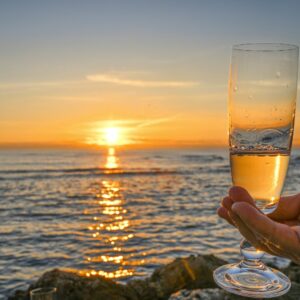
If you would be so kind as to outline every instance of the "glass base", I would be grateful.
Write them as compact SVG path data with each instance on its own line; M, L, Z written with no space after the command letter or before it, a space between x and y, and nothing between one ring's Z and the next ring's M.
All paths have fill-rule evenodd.
M215 270L213 276L217 285L229 292L246 297L259 298L271 298L280 296L288 292L291 286L289 278L282 273L274 269L268 267L261 263L259 268L255 267L255 268L250 267L242 261L241 263L224 265Z

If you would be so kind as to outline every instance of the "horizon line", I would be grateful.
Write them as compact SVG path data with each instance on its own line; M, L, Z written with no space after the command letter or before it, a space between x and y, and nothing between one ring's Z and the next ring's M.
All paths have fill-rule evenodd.
M0 143L0 150L11 149L71 149L87 149L85 150L94 149L100 149L98 150L110 148L127 149L149 149L153 148L157 149L176 148L225 148L228 146L224 143L212 142L203 143L178 143L146 144L139 144L117 145L96 145L69 143L71 144L65 143Z

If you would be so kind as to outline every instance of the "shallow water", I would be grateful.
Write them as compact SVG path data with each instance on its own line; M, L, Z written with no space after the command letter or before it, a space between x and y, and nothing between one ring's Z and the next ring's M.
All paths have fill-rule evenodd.
M30 150L6 151L2 150L0 156L0 295L7 295L16 289L24 289L45 271L56 267L77 270L86 276L94 276L98 274L124 281L130 278L148 276L155 268L172 260L176 257L193 254L214 253L228 260L238 259L238 245L240 238L238 232L216 216L216 210L223 195L225 195L231 182L228 160L226 151L216 150L171 150L111 152L87 151ZM298 168L300 161L299 151L294 153L286 185L286 192L293 193L299 190L300 178ZM285 263L280 258L277 262Z

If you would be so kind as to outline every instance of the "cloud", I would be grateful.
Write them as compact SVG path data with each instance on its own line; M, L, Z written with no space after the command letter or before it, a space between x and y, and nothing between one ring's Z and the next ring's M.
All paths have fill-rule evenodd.
M145 74L149 74L149 72L139 71L123 71L116 73L86 75L84 79L78 80L47 81L25 82L14 82L0 83L0 92L15 92L27 90L37 90L45 88L53 88L71 86L85 85L94 82L106 83L120 85L136 87L145 88L162 88L166 87L173 88L187 88L199 86L200 82L190 81L158 81L144 80L134 79L128 78L134 76L144 76Z
M138 123L136 127L140 128L154 125L163 123L168 122L175 118L176 116L175 114L174 116L163 118L152 119L143 121Z
M29 89L44 88L51 87L49 88L56 87L62 87L68 85L76 85L85 82L82 80L80 81L50 81L30 82L18 82L6 83L0 84L0 91L11 91Z
M95 74L93 75L87 75L86 78L88 80L94 82L108 83L113 84L131 86L144 88L161 87L186 88L198 86L200 82L188 81L152 81L142 80L130 79L122 78L119 76L111 74Z
M173 115L173 116L158 118L149 119L143 120L136 119L122 120L104 120L92 122L88 123L88 127L92 129L92 130L96 132L100 132L104 130L105 128L110 127L118 127L130 129L139 128L141 128L155 125L168 122L174 119L174 118L179 115Z

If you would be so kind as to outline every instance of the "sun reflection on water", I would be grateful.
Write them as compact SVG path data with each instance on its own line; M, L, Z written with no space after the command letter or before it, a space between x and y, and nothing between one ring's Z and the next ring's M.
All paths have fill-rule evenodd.
M144 261L136 262L129 262L128 257L120 253L125 247L128 240L134 238L134 234L130 230L130 221L126 218L127 211L124 207L125 201L122 191L120 181L116 180L107 179L101 181L99 185L99 191L96 195L97 203L99 206L98 215L92 217L93 223L88 226L91 237L106 244L106 251L97 256L90 256L86 257L86 261L94 266L99 262L99 269L80 271L81 274L88 277L95 276L103 276L107 278L116 278L132 276L134 273L134 269L128 267L131 265L139 265L144 263ZM119 169L119 161L114 148L108 148L108 153L105 165L106 173L114 173L114 169Z
M108 154L106 160L105 168L109 170L108 171L112 169L118 168L118 159L116 155L115 154L115 148L111 147L108 150Z

